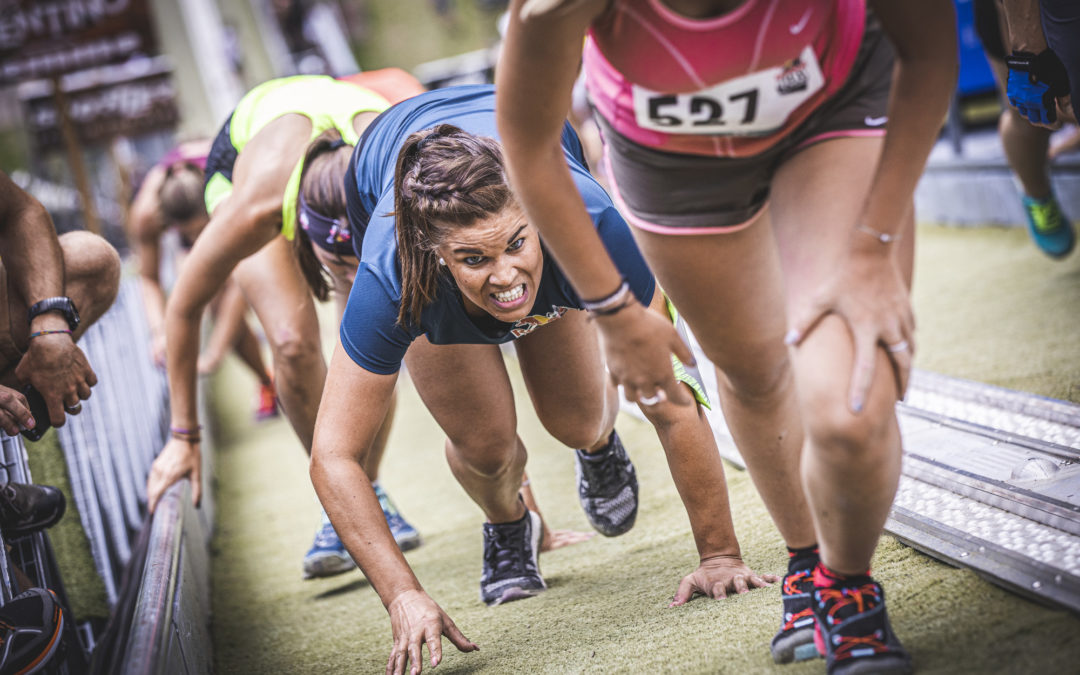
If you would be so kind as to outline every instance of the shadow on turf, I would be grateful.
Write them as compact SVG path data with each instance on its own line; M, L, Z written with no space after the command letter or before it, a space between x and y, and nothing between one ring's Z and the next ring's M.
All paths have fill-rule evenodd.
M332 598L337 596L356 591L362 588L371 586L365 577L361 576L359 579L355 579L343 585L322 592L312 597L315 600L323 600Z

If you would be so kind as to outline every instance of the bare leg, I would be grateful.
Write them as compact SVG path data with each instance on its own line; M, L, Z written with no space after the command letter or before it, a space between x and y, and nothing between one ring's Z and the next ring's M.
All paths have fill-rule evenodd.
M422 336L409 349L406 360L411 377L423 401L447 436L446 454L451 469L460 484L492 523L512 522L521 518L524 512L518 497L520 482L526 461L525 447L516 433L516 414L510 382L499 349L490 345L432 345Z
M811 518L802 492L799 465L803 436L790 361L782 339L786 330L780 265L767 210L749 227L733 234L699 236L664 236L636 230L634 235L661 284L699 340L707 356L717 365L720 403L726 419L755 484L788 547L803 548L815 542Z
M1001 141L1009 164L1019 180L1026 195L1038 199L1044 199L1050 196L1051 188L1048 170L1048 153L1051 131L1028 123L1015 109L1006 104L1003 108L998 125ZM1006 65L1002 61L987 56L997 84L997 88L1004 98L1008 73Z
M257 338L245 320L245 316L248 306L236 281L230 276L223 290L215 297L210 306L210 310L214 321L213 329L203 353L200 357L199 370L203 374L215 372L226 351L233 350L250 369L262 385L269 386L272 382L265 365Z
M606 447L618 410L618 393L604 369L604 360L595 327L588 323L586 313L578 311L570 311L557 321L547 324L515 342L527 388L539 418L547 430L558 440L569 447L595 451Z
M288 241L279 237L239 265L234 275L264 328L274 358L275 385L284 411L306 451L310 454L314 425L326 374L326 366L321 349L318 321L313 300L296 262Z
M847 326L838 317L828 315L793 353L799 401L807 436L802 458L803 481L813 516L823 562L831 569L847 575L866 572L898 485L901 453L900 439L894 406L898 394L893 370L883 348L878 350L875 378L867 401L861 414L851 413L847 399L853 360L853 344ZM791 317L799 314L845 252L867 193L881 147L880 139L846 138L819 143L804 150L781 166L773 181L772 215L784 269L787 307ZM911 218L906 216L907 229L900 240L912 246ZM893 253L901 258L909 257L900 249Z

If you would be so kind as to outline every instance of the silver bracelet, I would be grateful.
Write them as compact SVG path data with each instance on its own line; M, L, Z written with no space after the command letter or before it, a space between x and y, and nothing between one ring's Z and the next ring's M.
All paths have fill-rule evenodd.
M862 223L856 224L856 230L860 231L873 237L883 244L889 244L895 242L900 238L900 234L893 234L881 232L871 228Z
M612 309L623 303L626 295L630 293L630 287L625 278L620 285L613 293L606 297L595 301L589 301L582 299L581 303L584 310L595 313L603 313Z

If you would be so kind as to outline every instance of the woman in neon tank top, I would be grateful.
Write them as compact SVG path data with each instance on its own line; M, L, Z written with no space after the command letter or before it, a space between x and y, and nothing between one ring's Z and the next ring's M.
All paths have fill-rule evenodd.
M945 1L872 2L873 14L858 0L514 0L497 82L499 123L511 179L530 217L583 298L604 299L620 285L620 274L589 228L553 148L580 62L605 136L607 172L616 198L652 268L719 371L721 406L751 474L789 550L781 626L770 647L778 663L824 653L829 673L907 672L911 661L884 618L884 595L867 571L898 484L901 449L894 404L904 393L911 364L914 326L908 294L913 246L912 194L949 102L957 70L953 8ZM598 317L611 371L630 395L650 400L675 391L670 372L663 368L672 328L633 303L617 314Z
M198 502L201 491L200 428L196 404L196 374L200 317L212 297L232 274L263 326L273 357L276 388L283 410L304 447L309 453L317 408L326 374L313 298L326 299L332 285L308 247L293 246L297 218L297 200L302 177L341 188L343 169L360 134L377 114L389 106L387 99L361 87L322 76L299 76L268 81L245 94L212 145L206 163L205 203L211 218L193 246L166 305L167 367L170 388L172 437L152 465L147 488L151 511L167 488L181 478L191 478L193 499ZM303 562L304 577L329 576L356 567L324 516L323 522ZM384 515L395 522L399 545L405 549L419 545L419 534L390 506ZM392 403L383 424L380 446L364 469L375 475L392 416ZM336 274L332 286L347 293L348 279ZM345 159L335 176L334 158Z

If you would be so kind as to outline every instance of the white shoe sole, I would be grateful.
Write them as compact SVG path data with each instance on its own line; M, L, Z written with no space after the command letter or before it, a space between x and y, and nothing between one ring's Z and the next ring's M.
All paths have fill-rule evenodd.
M346 554L327 552L306 557L303 562L304 579L333 576L339 574L344 573L356 568L355 562Z

